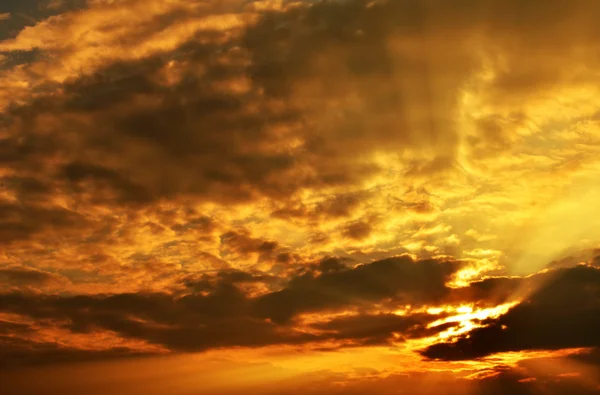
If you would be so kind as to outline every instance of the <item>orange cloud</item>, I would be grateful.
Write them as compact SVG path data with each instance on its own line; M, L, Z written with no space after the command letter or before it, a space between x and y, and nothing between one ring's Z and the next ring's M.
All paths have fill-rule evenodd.
M150 353L233 352L242 346L246 358L264 361L262 352L305 354L305 365L337 366L349 354L358 361L386 348L415 369L405 381L398 369L380 359L374 373L359 364L356 371L318 373L306 368L307 392L363 392L370 380L386 392L396 382L409 386L441 369L449 373L437 379L474 392L505 385L514 392L540 389L557 375L523 369L518 361L533 358L533 352L600 347L588 331L596 328L596 283L600 237L597 224L600 130L598 119L598 3L585 0L565 1L467 0L463 5L445 1L190 1L91 0L18 5L11 1L0 19L0 291L0 339L8 365L138 356ZM271 366L257 371L298 384L298 370L279 376ZM591 373L578 365L577 385L592 389ZM252 369L244 366L245 381L236 390L274 381L248 378ZM207 372L223 381L228 370L221 366ZM557 377L569 389L576 376ZM26 27L12 16L31 14ZM578 333L576 342L565 333Z

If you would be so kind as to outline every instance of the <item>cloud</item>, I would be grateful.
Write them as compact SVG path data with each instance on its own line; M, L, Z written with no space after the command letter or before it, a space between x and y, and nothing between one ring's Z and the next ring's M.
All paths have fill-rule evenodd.
M35 235L46 232L54 232L59 231L72 232L86 225L85 219L77 213L65 208L34 204L22 204L0 203L0 243L9 243L20 240L26 240Z
M326 272L316 276L311 272L291 278L287 288L259 297L255 307L259 315L271 319L276 322L286 322L298 313L331 309L337 309L352 305L363 306L388 298L399 304L425 304L438 303L444 298L448 291L445 284L452 274L460 268L460 262L441 262L426 260L415 262L407 255L378 261L349 269Z
M361 240L366 238L372 234L372 224L368 221L360 221L354 222L349 224L344 228L342 232L345 237L350 239L357 240Z
M246 306L249 302L236 288L230 285L221 285L208 296L199 295L191 295L176 299L166 294L125 294L109 296L36 297L19 294L6 294L2 296L4 311L27 316L39 320L65 321L64 327L75 333L89 333L99 329L112 331L126 338L138 339L164 346L171 350L188 351L197 351L228 346L254 346L311 340L311 336L298 334L291 330L280 334L272 324L251 317Z
M7 69L3 78L20 83L7 84L4 117L7 133L0 142L0 156L20 178L33 176L51 190L19 194L30 199L58 196L83 210L125 205L139 210L163 202L182 201L223 205L268 202L274 217L318 228L343 217L348 223L333 240L346 245L377 243L379 233L391 232L384 222L378 229L363 219L389 210L392 199L404 198L402 189L388 192L390 199L381 203L381 191L365 187L379 177L396 186L426 181L436 186L437 175L479 169L477 161L515 144L522 136L517 131L535 120L536 97L565 86L574 88L595 78L584 70L575 72L560 59L585 65L594 50L592 15L598 8L586 2L523 7L516 1L471 2L465 10L437 1L416 5L406 1L371 3L363 1L332 2L265 8L233 0L221 4L176 2L147 7L144 2L128 1L119 7L101 1L40 22L1 44L8 57L19 51L40 52L22 66ZM434 213L437 205L429 199L406 203L420 213ZM465 107L466 94L482 106L479 114ZM522 53L533 46L537 50L528 54L531 66L521 66ZM432 251L447 253L450 247L426 245ZM514 107L514 98L523 96L523 106L520 110ZM110 24L116 17L127 18L128 24ZM570 42L581 42L580 51L571 52ZM383 177L391 170L400 175L399 179ZM332 229L309 229L316 234L329 233ZM567 51L569 56L556 57L552 54Z
M594 318L597 312L598 270L588 265L542 273L530 278L495 278L472 283L464 288L448 288L446 284L462 266L462 262L427 260L414 261L407 255L350 267L342 260L330 258L299 271L288 279L231 269L180 278L187 289L174 294L158 293L129 293L109 295L56 295L30 294L17 291L0 295L2 313L26 317L43 326L55 326L72 334L93 334L99 331L110 331L125 339L135 339L173 351L186 352L238 346L255 347L278 345L328 344L332 347L341 347L390 344L417 338L429 338L460 324L452 321L432 327L428 325L447 315L425 313L427 307L468 304L484 307L507 303L524 293L533 292L528 298L497 319L486 319L481 322L484 326L459 336L456 342L432 344L421 353L428 358L453 360L478 358L498 352L600 346L596 343ZM3 269L0 275L15 287L42 287L57 277L43 272ZM324 317L315 322L304 322L303 315L309 313ZM414 306L402 315L391 312L406 305ZM6 326L8 332L15 334L26 327ZM248 285L259 286L258 293L245 293ZM353 311L349 316L327 316L339 311ZM20 337L26 342L34 341L26 337Z
M267 257L273 254L279 247L277 242L261 240L253 238L244 231L239 232L231 231L220 236L220 241L223 249L239 255L246 256L253 254L259 254L260 257Z
M0 294L2 312L31 318L40 323L49 322L75 334L93 333L98 330L111 331L124 338L137 339L175 351L200 351L222 347L239 346L255 347L277 344L302 344L316 342L349 340L361 344L373 344L392 340L394 331L408 337L420 337L432 335L447 328L426 329L424 325L440 317L423 314L412 314L402 317L391 314L378 314L367 313L350 317L335 319L311 326L322 334L317 335L303 329L289 320L303 312L320 312L347 307L364 307L368 312L370 304L390 298L396 303L426 304L438 302L448 293L443 282L460 266L455 262L413 261L407 257L398 257L350 268L343 266L333 267L325 261L318 266L322 273L311 272L291 278L284 289L252 297L245 294L238 285L258 282L275 285L281 281L271 277L238 271L221 271L214 277L205 274L202 278L185 280L187 286L196 292L180 296L157 293L138 293L107 295L81 295L67 296L30 294L16 292ZM9 272L14 278L38 283L43 280L35 276Z
M66 279L58 275L52 273L24 268L15 267L15 268L8 267L6 268L0 268L0 287L12 287L23 288L31 286L34 287L43 287L51 285L58 286L65 285Z
M432 323L434 319L431 315L415 313L410 315L404 316L393 314L365 314L336 318L329 321L315 324L311 326L316 329L333 333L332 338L339 340L347 340L362 341L362 344L374 345L379 344L389 344L400 339L426 337L430 335L434 335L456 325L456 323L443 324L432 329L427 329L427 324Z
M456 342L433 344L422 353L430 359L451 360L481 358L498 352L599 346L591 332L597 329L597 253L579 257L570 251L594 249L599 235L591 224L597 195L599 130L598 116L599 4L592 0L563 0L367 1L162 1L156 0L10 2L0 24L0 180L1 305L0 330L9 361L52 361L166 351L185 352L282 345L328 349L406 343L406 349L447 329L465 329L460 322L428 328L431 320L443 317L425 313L430 307L452 312L464 304L474 309L495 307L527 297L507 313L457 337ZM531 391L531 386L514 376L500 378L488 391ZM140 343L104 350L90 349L101 333ZM511 267L527 268L522 277L509 277ZM549 272L527 276L552 259Z
M61 347L58 343L29 341L15 337L14 334L10 336L0 335L0 368L6 369L8 368L13 369L26 366L55 364L58 363L66 363L85 362L146 356L150 354L135 349L115 347L107 350L88 350L77 348Z
M341 185L354 185L382 170L369 156L380 151L399 153L410 149L417 158L408 162L407 175L435 172L455 166L459 137L454 125L461 86L479 64L466 47L467 34L451 39L451 44L439 42L421 19L408 16L425 13L440 14L435 9L411 7L404 2L366 7L366 3L355 1L346 4L326 3L266 14L241 35L199 30L194 37L183 38L164 52L151 51L141 58L106 58L89 72L62 82L62 95L53 91L11 111L12 119L38 123L47 118L65 133L48 136L53 145L36 150L35 159L60 154L66 183L80 187L83 179L91 181L86 185L99 201L142 202L188 194L218 202L246 200L264 196L286 200L301 188L320 188ZM61 37L79 29L79 20L101 21L117 11L107 4L94 12L79 11L32 28L4 46L8 48L56 50L65 45ZM175 26L182 4L161 8L170 18L151 20L149 30ZM13 133L38 140L41 130L26 133L27 125L15 123ZM440 29L458 26L458 17L449 8L441 6L448 15ZM125 39L124 33L112 28L105 33L104 43ZM151 12L147 7L128 24L134 31ZM87 37L67 50L74 54L87 53ZM430 47L426 54L416 48L418 42ZM126 12L131 13L140 7L133 1ZM406 43L401 42L402 29L406 29ZM86 129L85 136L73 132L78 129Z
M597 334L600 330L600 270L591 267L581 266L569 269L561 269L547 275L544 284L525 300L497 319L488 320L485 327L476 329L450 343L439 343L427 347L422 354L431 359L458 360L481 358L495 353L513 351L593 347L600 347L600 343Z

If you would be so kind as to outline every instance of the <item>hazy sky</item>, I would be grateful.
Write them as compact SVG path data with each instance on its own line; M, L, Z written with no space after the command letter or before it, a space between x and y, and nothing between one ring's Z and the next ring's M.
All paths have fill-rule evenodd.
M299 0L4 0L0 6L0 389L3 394L366 394L598 394L600 390L600 2L596 0Z

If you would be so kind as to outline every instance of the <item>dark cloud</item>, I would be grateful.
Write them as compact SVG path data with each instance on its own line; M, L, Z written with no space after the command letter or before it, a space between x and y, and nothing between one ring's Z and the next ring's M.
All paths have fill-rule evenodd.
M230 284L253 284L257 283L266 284L273 284L280 280L276 277L259 272L252 273L239 270L225 270L214 273L197 275L197 274L190 275L183 279L184 284L189 288L198 292L209 292L213 291L223 283Z
M475 329L451 343L443 343L432 345L423 351L424 356L434 359L459 360L483 357L498 352L589 347L600 347L600 270L585 265L569 269L561 269L544 276L542 285L525 300L498 319L487 321L485 327Z
M290 200L300 189L355 184L383 169L368 158L374 152L400 153L410 149L416 158L407 164L406 177L428 175L455 167L459 135L454 126L459 97L466 82L484 66L481 57L471 48L474 36L491 42L487 49L500 52L508 70L498 75L487 93L492 101L502 101L549 89L564 80L565 66L553 53L577 39L593 50L593 24L577 32L568 20L582 17L585 27L599 11L596 4L582 0L568 3L553 1L523 6L517 1L418 2L402 1L376 3L354 0L342 2L326 1L278 12L264 12L259 22L236 34L204 31L172 51L137 60L110 63L89 74L66 81L58 92L12 107L4 116L11 119L10 136L0 142L0 158L10 161L15 169L24 169L60 156L62 164L53 175L72 196L89 203L147 204L156 200L190 196L221 203L246 201L265 196L284 204L275 216L345 216L355 208L359 199L346 194L309 209ZM479 120L479 133L470 140L477 147L503 148L510 142L505 132L528 117L525 113L507 116L495 115ZM142 27L140 36L173 25L184 16L179 9ZM179 71L177 82L169 86L161 80L170 66ZM347 232L349 238L360 239L369 233L365 226ZM523 52L533 47L537 50L527 53L531 66L522 67ZM544 40L552 29L566 33ZM224 13L228 6L214 7L214 14ZM570 52L565 58L572 62L580 55ZM53 119L52 127L45 124L44 119ZM210 14L205 6L199 13Z
M258 315L272 319L276 322L286 322L298 313L328 309L337 309L347 306L366 306L389 297L398 303L413 304L429 304L441 302L448 292L445 284L453 273L460 268L461 264L456 262L440 262L432 260L414 261L409 257L404 256L377 261L350 269L324 272L318 276L311 272L292 278L287 288L259 297L255 306Z
M222 256L229 257L230 255L248 258L254 254L257 255L257 262L272 261L277 258L280 247L278 243L274 241L265 240L258 238L252 237L249 232L242 229L237 231L230 231L225 233L220 236L220 249Z
M366 238L371 234L373 230L372 225L369 221L357 221L348 224L343 230L342 233L345 237L354 240L361 240Z
M318 270L323 273L332 272L337 272L342 271L349 268L351 264L351 260L347 259L333 258L332 257L321 260L318 265Z
M63 96L48 98L41 97L28 105L12 108L10 116L14 138L31 142L27 147L11 139L5 140L7 159L13 158L15 169L30 165L23 155L17 156L15 151L26 149L35 160L42 160L52 155L60 155L67 162L54 174L57 179L66 183L71 194L95 202L147 203L159 199L191 194L211 200L247 200L259 192L273 197L288 195L297 188L298 179L286 179L296 160L289 152L266 148L267 144L281 140L272 128L294 122L299 114L285 110L273 113L251 85L247 91L222 91L219 84L235 84L244 78L245 68L239 49L228 49L221 44L193 42L178 48L178 57L162 55L140 61L110 65L92 75L87 75L65 85ZM186 66L178 86L167 88L156 81L156 74L166 67L173 57ZM53 117L65 132L41 137L37 121L43 117ZM32 144L42 138L51 139L51 144ZM206 73L199 75L197 69L207 69ZM81 124L84 114L89 125ZM76 133L78 129L87 129L85 134Z
M68 297L9 294L2 295L2 310L40 320L49 320L55 322L65 322L64 328L76 333L91 333L99 329L112 331L126 338L138 339L163 346L175 351L196 351L229 346L257 346L282 343L294 343L310 341L314 336L295 332L291 327L283 333L272 324L249 315L249 300L233 285L220 284L208 295L195 294L177 298L164 294L123 294L108 296L78 296Z
M215 223L210 217L204 216L195 216L188 219L188 221L184 223L177 223L171 226L171 229L179 234L183 234L189 232L195 232L203 234L207 234L215 230L217 225Z
M459 266L456 262L414 261L407 257L398 257L350 268L343 265L331 265L332 259L326 260L307 273L291 279L284 289L252 298L244 294L237 285L259 283L274 287L282 280L261 274L231 270L191 277L182 281L195 292L181 296L153 293L138 293L107 295L83 295L67 296L8 293L0 295L0 311L28 317L39 322L53 323L75 333L93 333L97 330L109 330L125 338L142 340L176 351L197 351L230 346L261 346L275 344L295 344L328 340L348 340L362 344L386 343L396 331L403 337L419 337L431 335L447 328L426 329L425 324L440 317L421 314L403 317L390 314L375 315L367 313L352 317L337 319L313 326L323 334L316 335L296 329L290 319L301 312L316 312L348 306L362 306L367 309L373 303L388 298L404 303L427 304L442 300L447 293L444 283Z
M0 190L5 190L13 191L19 201L39 202L44 198L53 192L53 187L41 180L31 177L18 177L8 177L0 178Z
M393 314L361 314L351 316L336 318L329 321L312 325L313 328L331 333L332 338L339 340L345 340L362 341L372 345L375 344L391 344L391 341L398 341L394 334L398 335L400 339L416 337L424 337L441 332L457 325L456 323L450 323L441 325L431 329L426 328L426 324L430 323L441 317L425 314L415 314L404 316Z
M20 334L32 332L32 329L30 325L22 323L12 322L0 320L0 335Z
M467 286L453 289L450 295L447 299L447 302L454 303L471 303L482 306L491 307L513 301L519 294L527 291L528 287L532 286L534 281L525 278L515 277L493 277L469 283Z
M45 365L59 363L63 363L86 362L119 358L138 357L150 355L150 353L126 347L116 347L103 350L87 350L74 347L63 346L57 343L29 340L17 337L11 332L11 336L0 335L0 369L11 369L35 365Z
M56 274L33 269L21 268L0 268L0 287L8 286L9 287L25 287L32 286L36 287L54 284L55 285L64 284L66 279Z
M13 369L26 366L37 365L44 365L57 363L90 361L148 355L149 353L132 348L122 347L116 347L104 349L83 349L58 343L35 339L39 326L31 323L12 322L0 320L0 369Z
M100 166L89 164L74 162L64 166L63 171L64 175L70 182L74 192L82 189L81 183L86 183L85 188L97 197L107 199L101 194L103 187L106 191L106 186L113 187L121 195L117 196L109 196L117 202L132 202L145 203L149 202L152 198L147 190L142 187L135 184L116 171Z
M315 221L326 219L332 219L350 216L360 205L362 201L369 196L364 193L354 192L352 193L342 193L328 197L321 201L311 206L305 204L301 202L288 202L282 207L276 209L271 215L276 218L293 219L306 219L310 221Z
M4 40L15 36L24 28L35 25L36 22L65 11L67 9L72 9L83 8L86 4L86 0L64 0L60 1L61 6L56 8L48 7L51 1L28 0L5 0L0 7L0 14L9 13L10 17L0 22L0 40ZM0 63L0 70L2 65Z
M415 150L425 147L434 148L435 143L449 150L444 155L452 155L455 133L449 125L459 82L471 67L471 61L457 44L452 55L430 46L430 53L394 53L389 46L392 38L406 34L409 38L413 25L421 34L420 18L414 18L420 7L404 2L400 5L392 2L366 7L367 2L352 1L348 2L321 2L308 9L300 9L281 14L275 13L264 18L258 25L247 32L245 44L251 51L253 63L250 75L255 83L263 87L266 93L274 97L287 99L305 114L314 127L306 131L306 150L315 161L310 164L330 180L350 181L344 172L369 174L378 171L377 167L361 166L354 156L374 149L402 151L408 147ZM437 86L432 76L442 63L446 63L444 86ZM461 70L455 74L447 65L451 61ZM427 46L425 34L418 41Z
M87 222L85 218L79 214L71 210L60 207L37 204L16 203L0 202L0 243L9 243L15 241L29 239L31 236L45 232L56 232L61 231L72 232L84 227Z
M393 60L384 42L404 23L413 24L408 17L392 24L389 15L408 15L412 13L393 6L365 8L366 2L353 1L346 4L325 3L284 13L269 14L256 26L249 28L241 39L220 37L208 32L176 49L171 55L163 54L138 61L110 64L91 75L84 75L63 85L63 95L38 98L30 104L13 107L9 115L16 120L11 135L36 141L43 137L38 119L52 117L63 132L51 135L52 144L37 145L31 154L38 158L59 154L68 161L59 176L78 187L83 179L91 179L95 199L125 202L145 202L161 198L191 194L218 202L247 200L262 195L278 199L287 198L300 188L353 183L378 170L374 164L355 162L355 154L384 147L388 149L440 144L455 133L439 125L451 119L451 110L461 77L449 82L442 98L423 91L431 76L435 62L450 60L444 55L434 61L417 54L415 59ZM156 80L172 58L184 65L179 83L168 88ZM388 83L393 69L413 81L409 87ZM340 101L353 91L364 92L355 109ZM315 92L300 93L297 87L318 81L324 86ZM288 147L291 135L303 142L303 149L273 149L268 146ZM428 107L421 116L410 115L413 107ZM299 103L307 93L314 103L308 106ZM322 68L311 63L322 56L327 58ZM351 81L331 77L339 73L353 77ZM326 120L324 110L338 115L331 121ZM345 209L323 207L321 211L334 213ZM227 85L246 84L245 88L227 89ZM284 102L275 110L274 99ZM108 188L115 192L107 195L100 192ZM357 30L363 31L365 37L356 35Z

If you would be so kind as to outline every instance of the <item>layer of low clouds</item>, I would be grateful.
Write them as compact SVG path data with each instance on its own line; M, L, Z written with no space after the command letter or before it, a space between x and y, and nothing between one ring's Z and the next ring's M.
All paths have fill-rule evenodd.
M185 283L193 292L177 296L165 293L143 293L61 296L14 292L1 294L1 312L31 319L38 324L67 330L73 333L92 333L103 330L115 332L120 336L160 346L167 350L189 352L236 346L256 347L280 344L328 344L334 347L392 344L406 339L433 336L460 324L454 322L433 326L427 325L444 317L427 311L430 307L463 304L493 306L520 299L519 304L500 317L483 321L484 327L474 329L452 342L434 344L421 351L426 358L455 360L479 358L500 352L573 348L599 347L597 335L599 269L589 266L580 266L543 273L527 279L496 279L486 285L476 282L465 288L448 288L444 282L461 267L459 262L414 261L405 256L350 268L332 265L329 260L314 266L312 270L292 277L282 289L252 297L245 294L243 284L277 284L277 279L236 271ZM2 273L11 281L34 282L48 281L44 276L13 270ZM305 313L326 314L320 321L303 323L302 318ZM12 342L6 337L4 364L11 365ZM29 333L29 326L7 321L2 326L8 332L17 327ZM349 311L349 316L327 316L326 312ZM415 306L401 313L395 313L395 306Z

